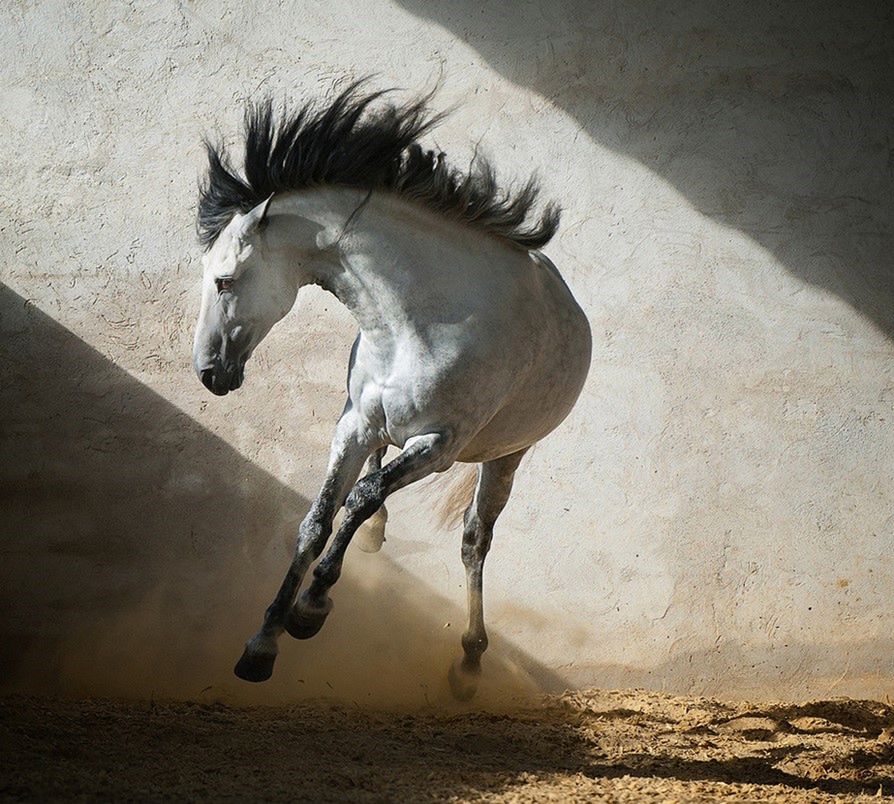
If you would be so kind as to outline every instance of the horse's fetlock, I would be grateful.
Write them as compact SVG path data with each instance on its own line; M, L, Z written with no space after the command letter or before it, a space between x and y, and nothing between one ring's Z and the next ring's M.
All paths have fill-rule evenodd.
M337 582L340 576L340 566L326 562L322 562L315 567L313 574L316 580L326 588L329 588Z
M467 631L462 635L461 640L464 651L467 655L479 656L486 651L489 643L486 633L482 632L471 632Z

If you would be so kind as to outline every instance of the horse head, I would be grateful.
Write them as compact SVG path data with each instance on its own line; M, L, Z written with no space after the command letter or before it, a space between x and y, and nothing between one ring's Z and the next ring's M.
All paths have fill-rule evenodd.
M216 395L223 395L240 387L244 377L244 368L253 351L274 325L289 311L295 300L298 288L293 279L279 269L275 261L265 259L267 249L263 229L271 197L244 214L236 214L219 235L202 259L203 271L202 301L195 335L193 357L195 370L204 385Z

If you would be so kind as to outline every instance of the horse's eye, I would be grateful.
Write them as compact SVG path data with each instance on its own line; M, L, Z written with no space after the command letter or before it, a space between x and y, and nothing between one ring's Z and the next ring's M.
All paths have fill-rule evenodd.
M216 278L216 285L218 293L226 292L232 289L234 279L230 278Z

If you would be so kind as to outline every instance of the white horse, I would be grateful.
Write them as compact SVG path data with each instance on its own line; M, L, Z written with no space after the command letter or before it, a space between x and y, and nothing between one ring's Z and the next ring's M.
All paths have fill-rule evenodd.
M427 112L427 97L399 107L375 103L383 93L363 93L358 81L326 105L307 107L277 122L268 103L250 108L246 116L246 153L242 176L232 169L223 150L208 145L209 171L199 199L199 227L205 245L203 293L194 346L194 368L205 386L220 396L241 386L245 363L264 336L292 307L299 288L310 283L324 287L351 311L360 328L348 366L348 399L335 430L326 478L301 525L293 560L257 634L250 638L234 670L238 677L257 682L270 678L282 630L301 640L319 631L332 607L329 590L338 579L346 549L365 521L367 549L377 549L383 541L384 501L390 493L461 461L479 463L476 489L464 516L462 559L467 571L469 626L462 638L464 656L451 667L451 685L458 698L472 696L487 642L482 607L482 570L495 522L508 500L515 472L524 453L563 421L576 401L589 368L592 341L587 320L554 265L538 249L550 239L558 223L558 208L549 205L537 221L528 222L538 191L533 180L514 193L500 190L487 163L479 159L467 174L448 167L442 155L423 151L415 141L441 119ZM327 552L314 569L312 582L298 595L305 573L326 547L335 514L344 505L345 516ZM393 461L380 465L389 444L403 450Z

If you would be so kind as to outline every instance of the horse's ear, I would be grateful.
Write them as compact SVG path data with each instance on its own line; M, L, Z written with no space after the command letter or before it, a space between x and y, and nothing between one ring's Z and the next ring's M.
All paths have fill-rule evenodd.
M234 235L237 240L243 240L256 231L266 218L269 205L273 197L272 193L267 199L259 204L243 215L239 223L238 228Z

